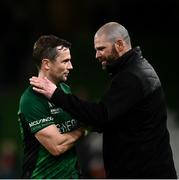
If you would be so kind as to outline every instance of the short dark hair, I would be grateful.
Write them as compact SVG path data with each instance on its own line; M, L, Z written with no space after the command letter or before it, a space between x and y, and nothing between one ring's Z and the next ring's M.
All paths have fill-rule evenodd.
M33 52L33 58L36 64L38 69L40 68L42 61L45 58L52 60L52 61L55 60L56 56L57 56L57 52L56 47L58 46L60 46L64 47L69 48L71 47L71 43L63 39L56 37L58 36L50 35L43 35L38 38L38 40L34 43Z

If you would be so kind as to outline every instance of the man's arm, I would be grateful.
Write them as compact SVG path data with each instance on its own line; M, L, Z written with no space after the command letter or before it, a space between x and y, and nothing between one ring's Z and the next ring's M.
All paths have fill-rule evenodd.
M84 129L82 128L80 128L71 132L66 133L62 134L58 132L60 131L58 129L55 125L51 125L39 131L35 134L35 136L38 140L52 155L57 156L58 156L65 152L75 145L75 142L83 135L84 131Z
M87 123L97 128L103 129L103 128L109 122L114 121L123 117L126 113L130 111L130 108L134 106L139 102L140 102L143 97L143 90L141 81L139 77L129 72L124 72L114 78L116 79L112 82L110 87L103 97L99 103L91 102L80 99L74 95L69 94L65 94L61 89L56 87L53 83L46 78L40 78L34 77L30 79L30 83L34 86L33 89L49 98L51 102L52 102L56 105L62 107L66 111L73 117L79 121Z
M83 122L96 128L97 131L101 131L103 128L104 123L107 122L108 115L107 114L107 110L103 103L100 103L85 101L73 95L69 94L65 94L61 89L57 88L55 84L54 84L46 78L35 77L31 77L33 78L30 78L30 83L35 91L42 94L48 98L52 102L56 105L61 107L66 111L71 114L71 116L78 120L79 121Z

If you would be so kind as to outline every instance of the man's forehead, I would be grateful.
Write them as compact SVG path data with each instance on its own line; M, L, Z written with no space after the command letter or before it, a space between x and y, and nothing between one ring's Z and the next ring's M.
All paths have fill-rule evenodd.
M106 35L101 35L99 36L95 36L94 41L94 43L108 43L109 41Z
M63 57L61 58L65 57L70 56L70 49L66 47L62 46L57 46L56 50L57 48L57 56L59 57Z
M62 46L57 46L57 50L60 51L69 51L69 48Z

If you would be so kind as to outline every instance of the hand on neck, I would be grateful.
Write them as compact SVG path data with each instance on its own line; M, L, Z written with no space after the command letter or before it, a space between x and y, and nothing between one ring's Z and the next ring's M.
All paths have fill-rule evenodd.
M43 71L39 71L38 77L45 78L45 77L51 81L53 83L57 85L59 83L57 82L48 75L48 73L44 73Z

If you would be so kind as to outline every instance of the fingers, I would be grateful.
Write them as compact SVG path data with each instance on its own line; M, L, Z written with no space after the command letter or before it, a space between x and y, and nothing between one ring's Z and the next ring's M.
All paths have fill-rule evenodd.
M38 79L38 77L33 76L28 80L33 81L37 81Z
M37 93L45 94L45 91L42 89L40 89L36 87L32 87L34 91L39 92Z
M43 89L43 87L40 83L33 80L30 80L30 84L33 86Z
M29 79L31 85L36 85L37 83L37 78L35 77L33 77Z
M38 77L32 76L34 77L32 77L29 79L30 83L33 87L32 87L34 91L35 91L42 94L48 98L49 100L57 87L55 87L57 86L45 77L44 78Z
M29 80L30 82L30 84L46 84L52 82L48 80L47 77L44 77L44 78L32 76Z
M44 79L38 77L38 78L33 76L33 77L29 79L31 85L34 86L38 87L39 88L43 89L45 81L44 83Z

